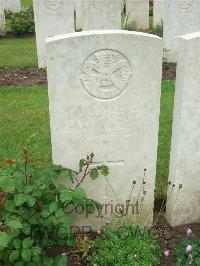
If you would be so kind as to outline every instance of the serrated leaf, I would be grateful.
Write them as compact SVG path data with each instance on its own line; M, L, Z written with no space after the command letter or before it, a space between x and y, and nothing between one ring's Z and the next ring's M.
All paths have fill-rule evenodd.
M7 226L13 228L18 229L22 228L22 223L18 220L8 220L6 223Z
M72 198L71 193L70 193L66 191L67 192L62 192L60 196L60 198L61 202L66 203L67 203L71 202Z
M59 222L63 224L64 226L68 226L72 224L72 218L70 217L64 216L66 217L63 217L59 218Z
M26 195L26 201L28 205L28 206L32 208L35 204L36 200L37 199L29 195Z
M31 259L31 250L27 248L25 249L23 249L21 253L22 259L25 261L29 262Z
M67 264L67 256L56 256L55 261L55 265L58 266L66 266Z
M26 238L22 241L22 245L24 249L30 248L32 246L33 242L34 241L30 238Z
M98 166L97 168L101 173L103 176L108 176L109 172L109 168L105 165L101 165L103 166Z
M72 196L76 199L80 199L78 200L82 199L86 197L86 193L84 189L80 187L77 188L72 192Z
M44 257L43 260L43 266L53 266L54 265L53 260L53 259L46 257Z
M14 262L20 255L20 251L19 250L15 250L11 252L9 257L9 261L12 262Z
M39 246L36 246L32 248L31 251L33 255L33 256L37 256L41 254L42 250Z
M56 209L55 216L56 218L65 216L66 214L66 212L61 208L57 210Z
M10 239L9 235L5 232L0 232L0 247L7 247L8 243Z
M57 204L55 201L53 204L52 202L49 206L49 212L51 213L55 212L55 211L57 208Z
M0 179L0 189L1 187L3 191L6 192L13 192L15 189L15 181L12 177L8 176L1 176Z
M93 169L91 169L90 174L91 179L94 180L98 177L99 174L97 169L95 168Z
M17 206L21 206L26 200L26 195L22 194L17 194L15 195L14 196L14 202L16 205Z
M23 222L23 226L21 230L25 235L29 235L31 232L31 228L29 224L24 224Z
M21 246L21 240L19 238L15 238L12 242L12 244L15 249L19 249Z

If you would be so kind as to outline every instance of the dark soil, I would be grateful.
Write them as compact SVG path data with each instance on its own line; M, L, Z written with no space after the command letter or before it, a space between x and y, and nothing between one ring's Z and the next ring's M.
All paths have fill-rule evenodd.
M42 85L47 84L47 78L46 71L42 69L34 68L9 68L5 67L7 68L0 68L0 86L4 87L9 86L23 86Z
M11 68L5 67L7 68L0 68L0 87L13 86L26 86L39 85L43 85L47 84L47 80L46 71L42 69L34 68ZM163 80L174 80L176 75L176 64L170 63L163 63Z

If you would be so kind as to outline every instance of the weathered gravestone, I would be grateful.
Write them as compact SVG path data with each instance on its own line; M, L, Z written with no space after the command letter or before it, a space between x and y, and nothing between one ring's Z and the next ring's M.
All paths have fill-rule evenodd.
M172 141L171 150L169 180L173 183L169 186L167 206L167 218L171 225L174 226L192 223L200 223L200 217L200 152L200 111L199 107L200 99L200 77L199 73L200 65L200 32L186 35L179 38L179 47L178 60L177 75L175 95Z
M20 12L21 8L21 4L20 0L4 0L0 0L0 2L2 1L3 3L4 9L9 10L13 12Z
M74 13L73 4L72 0L33 0L34 14L35 25L36 35L37 46L38 64L40 68L46 67L46 53L45 44L46 38L70 32L74 32Z
M121 0L82 0L83 16L83 30L91 30L110 29L121 29L121 18L122 4Z
M145 29L149 28L149 0L126 0L126 13L129 17L129 22L134 22L137 29Z
M164 23L165 18L166 14L166 9L165 5L166 5L168 0L154 0L153 3L153 24L155 28L158 24Z
M162 52L162 41L159 37L142 33L123 31L97 31L69 34L47 39L48 68L48 82L53 160L55 164L77 169L79 160L94 151L96 164L106 164L110 169L109 185L105 178L101 177L94 181L87 181L83 184L90 198L93 198L103 204L102 217L99 217L98 212L88 217L80 216L76 217L76 224L90 226L94 229L99 229L109 220L116 224L119 220L119 203L123 211L123 219L127 212L130 219L140 224L150 225L152 221L158 136L160 103ZM143 168L147 168L145 180L143 180ZM136 183L131 196L132 185L135 178ZM114 214L109 207L105 210L106 205L113 206ZM130 205L128 209L130 196Z
M166 7L166 18L164 27L164 31L163 35L165 52L165 57L171 62L176 62L177 60L178 41L177 40L178 36L198 31L200 30L200 0L182 0L180 1L168 0Z
M5 21L5 17L3 3L4 2L0 1L0 31L4 31Z

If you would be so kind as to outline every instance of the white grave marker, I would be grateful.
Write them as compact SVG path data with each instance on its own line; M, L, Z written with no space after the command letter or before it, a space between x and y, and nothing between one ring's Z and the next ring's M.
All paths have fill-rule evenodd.
M175 95L173 126L169 179L175 186L172 191L172 185L169 186L167 206L167 218L172 226L176 226L184 224L196 223L200 223L200 158L200 110L199 106L200 102L200 77L199 73L200 65L200 32L184 35L179 40L179 47L178 60L177 75Z
M38 60L39 67L42 68L46 67L46 53L45 44L46 38L55 36L61 34L69 33L70 32L74 32L74 11L73 4L72 0L33 0L34 14L36 34Z
M171 62L177 62L178 41L177 40L178 36L184 35L189 33L196 32L200 30L200 0L168 0L166 7L166 17L163 36L164 41L165 55L166 59Z
M149 28L149 0L126 0L126 13L129 17L129 21L131 22L135 22L137 29L145 29Z
M165 13L166 11L166 6L165 6L168 0L154 0L153 3L153 23L154 27L155 27L163 22L163 24L165 19L166 13Z
M121 29L121 18L122 4L121 0L82 0L83 14L83 30L100 30L107 29Z
M135 32L107 30L109 31L96 31L77 33L58 36L47 40L48 68L48 83L53 160L55 164L77 169L79 160L94 151L96 164L105 164L109 166L111 174L108 178L112 188L103 177L83 184L89 196L106 205L113 204L114 211L119 202L126 209L133 184L133 179L137 180L129 203L134 205L139 204L137 212L131 213L129 218L139 224L148 225L152 224L152 215L153 209L159 122L162 61L162 40L156 36ZM89 225L95 230L100 228L107 220L111 221L114 217L113 223L117 223L119 219L104 208L102 212L103 217L96 218L96 214L91 215L87 218L78 216L75 224L82 225ZM145 181L143 185L143 172L145 167L147 169ZM113 190L117 196L117 201Z

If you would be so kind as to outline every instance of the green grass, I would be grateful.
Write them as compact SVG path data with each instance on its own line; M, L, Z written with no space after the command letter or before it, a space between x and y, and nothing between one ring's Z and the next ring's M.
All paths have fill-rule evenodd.
M33 87L24 87L0 89L0 123L1 127L0 134L0 160L8 158L16 159L18 161L22 160L22 148L26 145L29 138L34 134L37 135L31 139L31 152L34 156L34 159L40 159L40 165L48 165L51 160L51 150L50 139L49 120L48 105L47 88L44 86Z
M22 7L28 7L32 6L32 0L21 0L21 3Z
M37 60L36 45L35 38L25 38L23 39L1 39L0 42L0 67L32 67L37 66Z
M36 133L37 135L31 139L31 152L34 156L35 159L39 159L41 165L47 165L51 160L51 150L50 139L49 120L48 105L47 90L46 86L41 86L39 87L28 87L8 88L0 89L0 123L1 127L0 134L0 161L7 158L12 159L21 160L22 158L21 150L26 144L30 136ZM157 174L157 185L158 190L156 196L159 197L163 197L166 193L166 187L168 175L168 169L170 149L171 128L172 120L173 101L174 91L174 81L164 81L162 88L161 111L158 153Z

